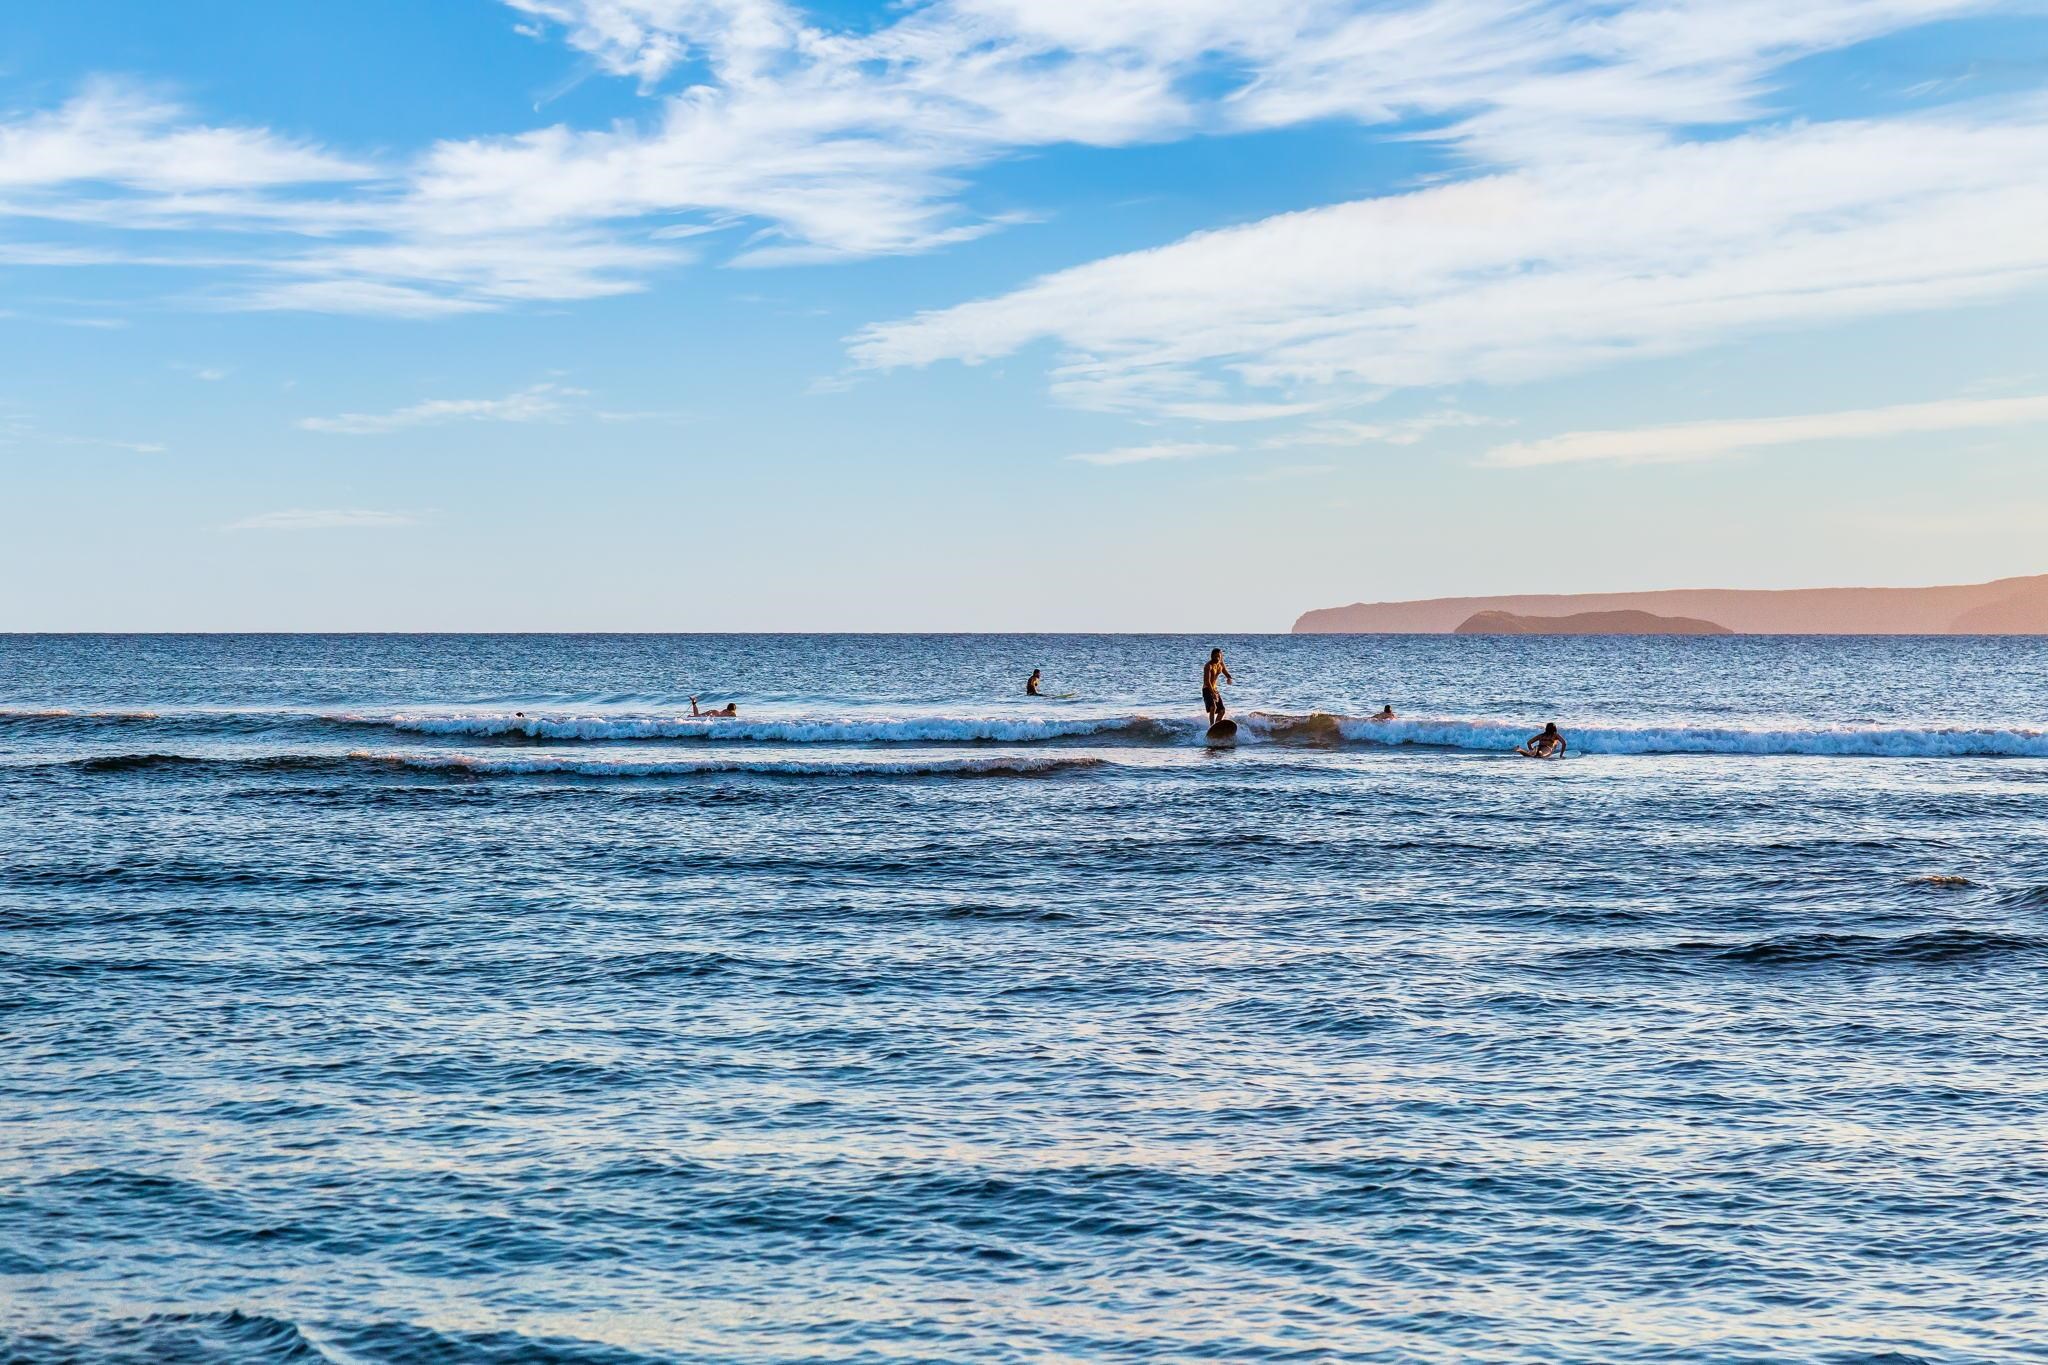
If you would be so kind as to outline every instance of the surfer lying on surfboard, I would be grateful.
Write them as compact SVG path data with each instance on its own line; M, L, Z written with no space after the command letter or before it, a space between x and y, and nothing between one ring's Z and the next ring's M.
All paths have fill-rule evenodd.
M691 696L690 701L692 718L737 718L737 702L729 703L724 707L707 711L699 710L697 697Z
M1514 751L1520 755L1535 758L1556 758L1564 756L1569 744L1558 730L1555 722L1549 722L1542 732L1530 738L1526 743Z
M1043 691L1042 670L1034 668L1026 683L1025 693L1028 697L1064 701L1074 699L1078 693L1071 692L1056 694L1048 694Z

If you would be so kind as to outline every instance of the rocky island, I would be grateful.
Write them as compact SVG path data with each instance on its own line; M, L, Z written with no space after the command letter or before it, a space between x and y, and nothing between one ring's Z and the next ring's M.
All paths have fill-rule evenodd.
M1309 611L1295 621L1293 633L1451 633L1487 629L1473 624L1476 617L1569 618L1590 614L1638 614L1653 619L1687 619L1698 625L1710 623L1737 634L2048 634L2048 575L2002 579L1980 584L1910 588L1837 588L1782 590L1700 589L1622 593L1523 595L1367 603Z
M1623 634L1628 635L1731 635L1735 632L1713 622L1694 618L1657 615L1649 612L1627 610L1586 612L1562 616L1520 615L1502 611L1479 611L1456 627L1456 634L1565 635Z

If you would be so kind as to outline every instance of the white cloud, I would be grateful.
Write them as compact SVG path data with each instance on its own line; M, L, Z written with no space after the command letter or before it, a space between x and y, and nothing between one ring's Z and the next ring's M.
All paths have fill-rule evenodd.
M1389 5L1350 0L1118 0L935 0L867 33L824 28L780 0L504 0L517 10L561 26L568 41L612 74L638 78L650 90L686 66L701 88L766 91L799 76L833 71L835 86L942 96L1001 125L1045 118L1047 91L1064 89L1099 115L1119 101L1144 101L1140 124L1169 116L1215 127L1273 127L1334 116L1379 124L1414 117L1451 119L1439 135L1476 145L1527 146L1525 131L1626 130L1731 121L1756 112L1765 72L1787 61L1935 19L1994 8L1996 0L1811 0L1790 10L1772 0L1669 0L1630 5L1571 0L1437 0ZM1221 94L1204 105L1180 87L1200 72ZM1105 85L1104 74L1124 75L1129 86Z
M1338 466L1330 464L1297 464L1276 466L1244 476L1242 482L1258 483L1288 482L1298 480L1322 477L1338 472Z
M271 266L274 275L299 277L255 288L241 302L256 309L433 318L490 310L522 302L575 300L629 293L641 288L644 275L665 264L688 258L683 251L606 242L580 233L527 232L456 235L419 233L380 243L315 248Z
M758 55L786 48L797 25L786 8L772 0L504 0L512 8L565 27L571 45L591 55L611 74L633 76L648 84L659 82L695 51L714 52L730 61L753 55L748 66L758 66ZM544 31L537 26L521 30L537 37Z
M440 399L424 401L381 414L345 413L330 417L302 418L297 425L302 429L329 434L378 435L413 427L468 421L525 422L556 419L564 413L563 398L581 395L583 391L542 383L497 399Z
M1273 218L1054 273L1007 294L864 329L850 343L856 364L879 367L986 361L1050 338L1067 352L1053 376L1054 393L1087 406L1154 412L1162 395L1226 382L1259 398L1302 399L1477 380L1511 381L1570 371L1622 356L1677 352L1759 329L2001 298L2048 281L2048 102L1968 107L1936 117L1802 125L1693 144L1657 142L1611 149L1601 159L1565 162Z
M1447 409L1406 418L1374 423L1334 420L1317 422L1298 430L1262 442L1268 449L1304 446L1349 446L1367 444L1385 444L1405 447L1417 444L1438 430L1500 425L1500 420L1452 409Z
M1806 0L1793 7L1771 0L1660 0L1636 4L1590 4L1561 0L1524 4L1445 0L1432 4L1319 7L1312 22L1262 55L1258 77L1232 99L1241 123L1268 127L1339 115L1377 124L1405 116L1449 119L1433 136L1456 144L1483 163L1506 166L1570 157L1677 128L1737 122L1763 112L1767 74L1785 62L1926 22L1997 7L1982 0Z
M165 100L102 81L56 111L0 120L0 219L90 224L114 233L236 233L247 250L190 257L107 248L63 256L52 243L15 243L52 267L115 260L224 271L240 286L223 292L233 305L424 318L621 293L705 254L763 266L935 250L1028 215L978 211L965 192L969 173L999 157L1062 143L1111 146L1339 117L1377 125L1421 122L1472 166L1513 169L1636 158L1673 131L1767 114L1770 74L1791 59L1997 3L1993 0L1813 0L1790 9L1760 0L1419 0L1390 7L1365 0L933 0L888 11L884 23L834 23L780 0L507 0L524 32L561 35L600 69L641 82L646 114L594 129L560 125L441 142L410 158L370 165L266 128L209 125ZM1115 376L1077 372L1059 381L1069 400L1117 408ZM1179 393L1181 410L1228 413L1245 401L1199 387Z
M488 310L493 305L483 300L448 296L415 286L363 280L320 280L270 286L257 289L244 298L245 305L253 309L371 315L413 319L429 319Z
M1171 73L1145 62L1062 54L966 23L945 7L918 9L870 34L820 29L779 4L646 0L519 0L521 8L568 25L569 38L614 71L656 80L688 56L703 66L701 83L660 98L654 120L582 132L557 126L508 138L443 143L429 154L416 176L411 204L439 232L556 230L638 218L660 232L690 224L652 223L654 216L683 214L756 229L735 259L740 264L797 263L929 249L982 234L1002 220L969 216L957 205L958 174L1011 149L1071 141L1117 145L1161 135L1185 122Z
M361 509L290 509L254 515L226 525L225 530L293 531L335 529L388 529L419 525L419 518L402 513Z
M1993 399L1956 399L1878 408L1769 418L1721 420L1610 430L1577 431L1546 439L1500 445L1488 451L1481 463L1501 467L1521 467L1584 462L1652 463L1711 459L1772 447L1834 440L1878 439L1900 435L2001 427L2048 421L2048 395Z
M1320 403L1230 402L1220 401L1165 401L1157 404L1161 415L1197 422L1263 422L1313 413L1328 405Z
M168 448L162 443L77 435L46 430L19 414L0 408L0 447L17 446L58 446L100 448L124 451L129 453L151 455L164 453Z
M165 193L360 180L372 174L366 167L263 129L212 126L185 121L180 107L152 97L134 87L99 78L58 109L0 125L0 191L94 182Z
M1071 460L1101 466L1113 466L1145 462L1192 458L1231 452L1233 447L1218 444L1187 442L1169 442L1119 448L1105 451L1067 456Z

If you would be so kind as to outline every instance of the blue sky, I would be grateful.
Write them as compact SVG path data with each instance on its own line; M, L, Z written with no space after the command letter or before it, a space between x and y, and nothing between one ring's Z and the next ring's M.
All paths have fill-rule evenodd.
M2048 570L2048 7L1941 0L1624 3L976 0L803 6L759 0L359 0L347 5L71 0L0 8L0 629L1281 629L1309 606L1457 593L1943 582Z

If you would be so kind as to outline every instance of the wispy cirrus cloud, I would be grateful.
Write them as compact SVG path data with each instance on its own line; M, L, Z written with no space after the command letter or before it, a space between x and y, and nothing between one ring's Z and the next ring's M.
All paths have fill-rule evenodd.
M2048 282L2048 100L1951 108L1939 115L1768 128L1704 143L1646 141L1496 175L1275 217L1056 272L1008 293L869 327L850 340L855 363L877 368L991 360L1048 339L1066 352L1052 376L1054 394L1085 408L1157 413L1163 396L1205 384L1254 399L1291 400L1560 374L1622 357L1674 353L1760 330L2008 297Z
M1118 448L1099 452L1069 455L1066 459L1098 466L1116 466L1149 462L1195 458L1232 452L1234 447L1220 444L1193 442L1162 442Z
M290 509L257 514L227 524L223 529L245 531L299 531L345 529L394 529L421 525L419 517L404 513L363 509Z
M559 124L442 141L408 154L353 157L268 128L214 124L167 99L103 79L58 108L0 120L0 220L176 238L171 249L18 241L48 269L138 262L212 272L223 284L208 296L227 305L425 319L628 292L693 260L769 265L928 251L996 230L1020 214L976 208L970 177L989 162L1061 143L1108 147L1341 118L1442 142L1466 173L1628 158L1689 128L1744 122L1767 112L1772 73L1794 59L1942 18L2001 7L1997 0L1813 0L1790 11L1755 0L1420 0L1389 6L1364 0L1129 0L1110 6L1026 0L935 0L895 11L883 22L834 21L780 0L506 0L526 32L560 36L604 71L637 81L646 98L641 115L591 129ZM1227 420L1276 404L1203 386L1163 384L1144 401ZM1131 370L1112 356L1110 374L1080 370L1058 382L1065 397L1105 408Z
M1766 448L1831 441L1880 439L1902 435L1994 428L2048 422L2048 395L1991 399L1955 399L1854 410L1764 418L1716 420L1623 429L1579 431L1539 440L1504 444L1486 451L1482 464L1516 468L1589 462L1658 463L1705 460L1743 454Z
M63 435L55 436L45 434L42 439L58 444L81 446L91 446L149 455L166 453L168 447L161 442L141 441Z
M374 174L367 165L261 128L210 125L191 119L178 104L153 96L136 85L96 77L63 106L0 124L0 190L10 212L34 212L36 200L17 197L26 192L91 183L160 195L361 180Z
M164 453L168 448L164 443L82 435L48 430L19 413L0 408L0 447L81 447L116 450L134 454L152 455Z
M301 429L329 434L352 435L379 435L410 428L461 422L497 422L518 423L559 419L566 412L565 400L582 395L584 391L544 382L499 398L427 400L383 413L346 413L328 417L307 417L296 423Z
M1446 409L1409 417L1376 422L1326 419L1266 440L1261 445L1274 449L1307 446L1346 446L1380 444L1405 447L1420 443L1434 433L1442 430L1501 425L1501 420L1453 409Z
M1277 483L1324 477L1338 472L1338 466L1331 464L1291 464L1275 466L1243 476L1241 481L1249 483Z

